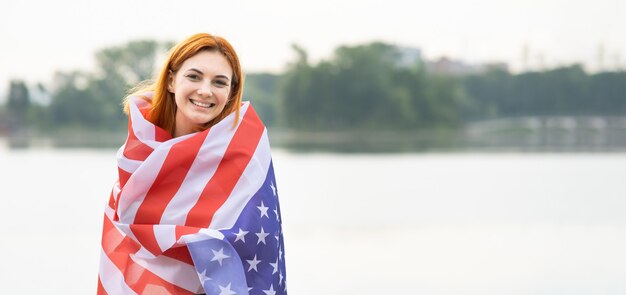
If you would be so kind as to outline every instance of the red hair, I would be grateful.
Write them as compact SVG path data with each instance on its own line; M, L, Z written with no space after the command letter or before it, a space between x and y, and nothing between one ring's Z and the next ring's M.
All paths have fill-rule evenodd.
M239 119L240 109L243 92L243 74L237 54L231 44L223 38L205 33L200 33L191 36L174 46L171 51L155 82L146 84L142 83L133 89L131 94L125 98L124 105L124 113L129 114L129 100L131 96L143 96L146 92L153 91L152 101L152 107L147 119L154 124L173 134L175 129L175 115L177 109L173 94L169 92L167 87L171 75L177 72L186 60L202 51L209 51L221 53L229 63L232 69L233 73L229 98L223 110L218 116L207 123L203 126L198 131L206 130L220 121L234 111L236 115L234 124L236 125Z

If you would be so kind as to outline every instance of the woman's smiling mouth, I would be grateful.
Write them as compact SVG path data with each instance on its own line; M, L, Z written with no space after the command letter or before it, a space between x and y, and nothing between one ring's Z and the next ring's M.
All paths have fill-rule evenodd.
M190 102L195 105L201 107L206 108L210 108L216 105L214 104L216 103L204 103L196 100L190 99L189 100Z

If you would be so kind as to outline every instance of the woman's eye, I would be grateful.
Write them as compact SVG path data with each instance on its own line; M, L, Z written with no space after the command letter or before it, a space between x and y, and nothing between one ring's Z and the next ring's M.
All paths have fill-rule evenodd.
M228 83L224 81L220 80L216 81L215 80L215 84L221 87L225 87L228 86Z
M199 80L199 76L195 74L190 74L186 76L188 77L188 78L192 80Z

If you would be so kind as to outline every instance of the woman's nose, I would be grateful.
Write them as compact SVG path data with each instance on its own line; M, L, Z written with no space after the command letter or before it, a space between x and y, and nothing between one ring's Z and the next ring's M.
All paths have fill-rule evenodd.
M202 83L202 84L198 89L198 94L200 95L211 96L212 94L211 86L210 83Z

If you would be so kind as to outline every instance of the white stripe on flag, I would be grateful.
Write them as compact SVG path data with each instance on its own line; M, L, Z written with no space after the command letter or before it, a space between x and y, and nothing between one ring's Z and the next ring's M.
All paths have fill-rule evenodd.
M236 222L244 208L252 197L259 189L265 181L269 168L271 160L269 141L267 137L267 129L264 130L254 154L234 188L231 194L222 206L217 210L209 227L213 229L230 229Z
M132 294L137 294L125 283L123 275L120 271L115 265L108 257L105 252L101 248L101 255L99 273L99 277L103 287L108 294L117 294L121 295Z
M185 235L180 238L178 242L180 243L178 244L187 244L191 243L205 240L210 239L215 239L224 240L225 238L224 234L219 231L213 229L205 228L200 229L197 233Z
M214 175L219 164L241 121L240 119L235 129L231 127L235 119L234 112L231 116L227 116L220 124L219 128L213 127L209 132L179 189L166 207L160 221L161 224L171 224L184 225L188 213L197 202L203 190L209 181ZM242 106L240 113L241 118L246 112L250 103L247 103Z
M106 203L105 210L105 214L108 219L112 220L115 212L113 208L109 207L108 203L107 205Z
M113 196L115 203L117 203L119 199L119 195L121 191L120 183L119 182L119 178L115 183L112 190Z
M133 103L133 101L142 101L142 99L135 97L131 98L131 103L129 103L130 109L130 119L132 123L131 126L135 135L141 142L154 149L161 143L155 140L155 126L150 122L145 119L138 108L136 104L137 102Z
M194 133L172 139L160 144L130 177L125 185L123 189L118 207L118 212L119 220L125 223L133 223L138 209L145 198L145 196L153 184L161 169L170 150L173 145L194 135L195 133Z
M137 238L134 234L130 228L130 225L117 222L114 221L113 223L118 230L119 231L124 235L127 236L140 245L140 249L137 251L136 255L138 255L142 257L154 257L154 255L148 251L139 243Z
M168 224L160 224L153 227L154 234L158 244L162 252L167 250L176 243L176 231L175 233L176 226Z
M126 146L126 144L124 144L118 151L116 156L117 160L117 164L119 168L127 172L132 173L141 165L142 161L127 159L123 154L123 152Z
M134 173L130 177L124 186L119 199L118 206L118 215L121 222L128 224L134 223L135 216L138 209L157 176L162 166L169 149L159 149L154 151Z
M194 266L188 264L162 255L150 258L138 255L130 255L131 259L136 263L168 282L195 293L202 288L200 284L198 275Z

